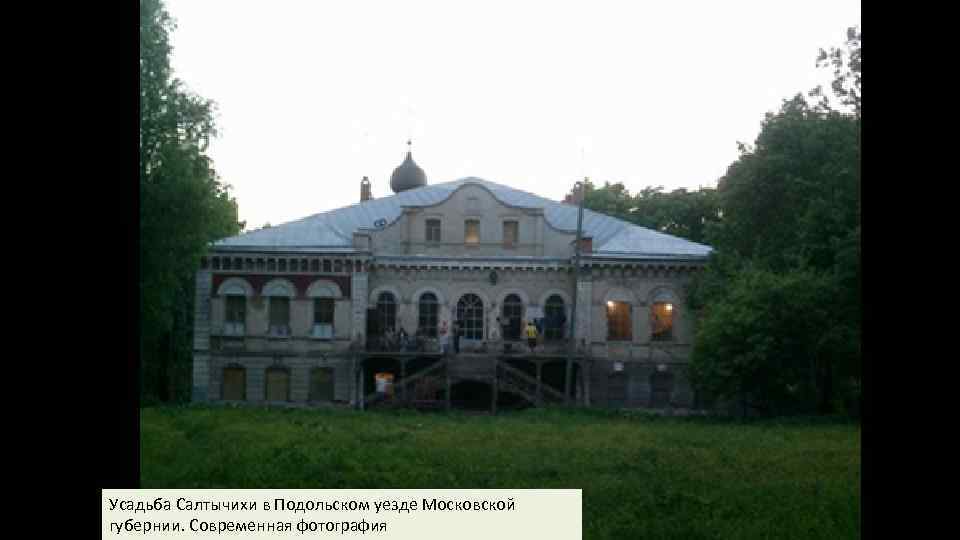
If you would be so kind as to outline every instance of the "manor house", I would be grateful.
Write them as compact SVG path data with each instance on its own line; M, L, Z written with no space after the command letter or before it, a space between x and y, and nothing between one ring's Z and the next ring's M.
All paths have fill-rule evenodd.
M502 408L565 402L598 407L692 408L697 400L685 374L695 323L685 303L685 284L704 264L711 248L584 209L579 245L577 201L558 202L497 183L472 177L431 185L409 151L390 179L392 195L376 198L366 176L360 183L359 203L212 243L197 272L193 380L193 400L345 404L360 408L393 405ZM529 349L524 328L531 321L539 331L535 348Z

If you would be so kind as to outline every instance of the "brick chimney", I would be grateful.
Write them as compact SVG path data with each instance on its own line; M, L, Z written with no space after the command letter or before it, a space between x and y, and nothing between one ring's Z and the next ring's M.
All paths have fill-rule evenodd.
M580 243L581 250L581 254L589 254L593 252L592 245L592 237L588 236L582 236L581 239L581 245ZM575 246L576 240L570 243Z
M371 189L371 184L367 176L365 175L361 181L361 190L360 201L362 202L367 201L373 199Z

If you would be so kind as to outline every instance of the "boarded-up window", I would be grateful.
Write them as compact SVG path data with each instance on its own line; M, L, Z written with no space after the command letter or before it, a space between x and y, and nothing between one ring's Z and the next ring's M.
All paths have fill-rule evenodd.
M333 368L316 368L311 371L309 397L309 401L322 401L326 402L333 401L334 397L334 372Z
M289 373L286 369L280 368L271 368L266 371L266 401L289 401Z
M651 320L652 330L651 339L655 341L665 341L673 339L673 324L675 307L672 303L658 302L653 304L651 311Z
M438 219L427 219L426 222L426 242L441 242L441 221Z
M505 221L503 224L503 242L505 247L513 247L517 245L519 238L519 223L516 221Z
M631 305L629 303L623 302L607 301L608 341L632 341Z
M480 222L477 220L465 220L465 244L479 244L480 240Z
M246 370L241 367L229 367L224 369L223 373L222 392L222 400L236 400L241 401L246 399Z

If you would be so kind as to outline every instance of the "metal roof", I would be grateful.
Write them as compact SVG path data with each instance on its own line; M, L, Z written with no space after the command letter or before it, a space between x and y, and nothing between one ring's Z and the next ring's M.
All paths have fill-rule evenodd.
M407 190L400 193L320 213L287 223L253 231L218 241L212 247L226 250L257 249L314 251L333 248L340 252L352 248L352 233L358 229L378 228L375 223L382 219L389 224L400 218L403 207L430 206L444 201L456 190L466 184L476 184L488 189L500 202L512 206L542 209L549 226L575 234L577 222L577 207L555 201L504 185L474 177L466 177L458 180ZM583 230L585 235L593 238L593 255L616 258L701 258L709 254L713 248L636 225L584 208Z

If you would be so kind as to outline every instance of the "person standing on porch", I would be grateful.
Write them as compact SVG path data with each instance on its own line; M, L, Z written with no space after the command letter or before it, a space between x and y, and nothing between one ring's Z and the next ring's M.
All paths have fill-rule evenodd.
M531 352L534 352L537 344L537 340L538 334L536 326L532 323L534 322L529 320L526 329L526 333L529 347Z

